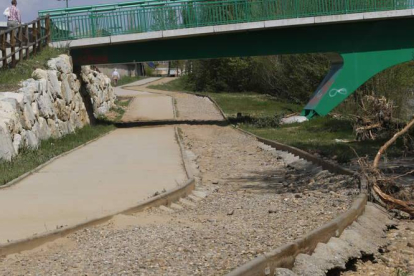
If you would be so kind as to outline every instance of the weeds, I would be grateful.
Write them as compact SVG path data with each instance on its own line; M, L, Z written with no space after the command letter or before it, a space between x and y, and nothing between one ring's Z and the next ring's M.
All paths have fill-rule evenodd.
M9 69L0 69L0 92L10 91L14 91L19 89L19 83L23 80L27 79L31 77L33 71L38 68L43 69L47 69L47 61L60 55L67 53L67 49L62 49L47 47L38 54L34 56L27 60L24 60L18 63L15 68Z

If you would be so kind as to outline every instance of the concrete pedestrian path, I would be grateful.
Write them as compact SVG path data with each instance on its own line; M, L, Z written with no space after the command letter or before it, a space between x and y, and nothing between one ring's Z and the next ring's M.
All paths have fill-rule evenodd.
M140 94L134 97L122 119L123 122L150 121L159 120L175 120L173 98L169 96L160 95L146 92L140 92Z
M162 78L155 77L151 78L147 78L121 87L115 87L115 94L119 97L134 97L130 104L127 111L121 120L124 122L151 121L160 120L173 120L175 119L173 98L170 96L151 93L145 91L141 91L128 89L128 87L140 87L145 86L153 82L160 80Z
M149 77L151 78L147 78L122 86L118 87L114 87L115 94L120 97L132 97L141 95L142 92L138 91L128 90L130 89L125 89L125 88L137 86L141 86L148 85L153 82L158 81L163 78L157 77Z
M175 132L173 127L119 129L96 141L57 160L12 187L0 190L0 244L24 238L54 230L63 226L78 224L86 220L129 208L163 190L169 190L186 181L186 175L182 165L180 150L175 138Z

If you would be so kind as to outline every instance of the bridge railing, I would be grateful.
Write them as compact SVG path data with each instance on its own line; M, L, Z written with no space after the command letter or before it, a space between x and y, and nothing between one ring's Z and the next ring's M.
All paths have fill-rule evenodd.
M81 10L67 13L63 10L59 15L51 17L52 37L53 41L71 40L85 38L102 37L106 36L166 30L249 22L318 16L380 11L408 9L414 8L414 0L289 0L227 0L223 1L177 1L149 3L121 9L107 11L100 9L85 12Z
M50 29L50 18L46 16L33 21L29 23L5 30L0 32L0 68L14 67L21 60L29 58L31 54L35 54L43 49L49 43L51 38Z

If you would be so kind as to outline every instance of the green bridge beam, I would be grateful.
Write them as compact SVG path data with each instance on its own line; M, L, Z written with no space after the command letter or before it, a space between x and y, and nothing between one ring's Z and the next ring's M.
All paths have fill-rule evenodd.
M413 60L414 54L414 48L392 50L366 52L337 54L331 55L331 70L318 88L310 101L302 112L302 115L312 118L317 115L322 116L326 115L336 107L368 80L380 72L395 65Z

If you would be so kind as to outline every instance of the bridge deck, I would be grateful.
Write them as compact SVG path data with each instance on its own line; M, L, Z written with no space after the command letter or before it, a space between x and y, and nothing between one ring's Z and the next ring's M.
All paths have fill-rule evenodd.
M414 0L313 0L309 1L295 0L228 0L224 1L139 1L110 5L100 5L57 10L47 10L38 12L40 16L48 14L52 15L53 41L74 40L84 38L106 37L120 35L182 29L202 27L274 20L342 15L357 14L376 12L409 10L410 14L414 6Z

